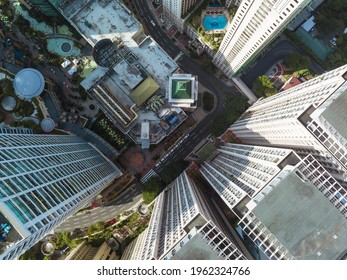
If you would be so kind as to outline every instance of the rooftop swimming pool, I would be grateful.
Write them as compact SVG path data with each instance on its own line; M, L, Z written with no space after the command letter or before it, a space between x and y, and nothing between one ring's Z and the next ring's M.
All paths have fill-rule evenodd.
M223 30L226 28L227 22L227 17L223 14L219 14L217 15L205 15L202 22L203 28L207 31L216 31Z

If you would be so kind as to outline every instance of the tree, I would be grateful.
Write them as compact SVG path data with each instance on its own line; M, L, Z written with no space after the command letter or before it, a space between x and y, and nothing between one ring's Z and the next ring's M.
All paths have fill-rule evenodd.
M6 118L6 114L0 110L0 123L4 121Z
M55 236L55 241L57 250L58 249L62 248L66 246L70 246L72 242L72 238L71 240L70 235L68 232L65 232L61 233L57 233Z
M33 248L30 249L24 253L18 258L21 260L37 260L36 254L35 254L34 250L31 249Z
M92 235L93 233L100 232L104 231L106 227L104 222L99 222L95 224L88 227L88 235Z
M21 100L19 100L15 109L14 108L14 112L16 112L22 116L30 116L32 115L34 111L34 107L32 103L27 101Z
M273 94L277 93L277 89L276 89L268 76L262 75L264 76L258 76L254 82L253 84L253 88L255 92L258 97L267 96L273 95Z
M264 91L265 96L268 97L273 95L277 93L277 89L273 87L269 88L266 88Z
M155 177L151 177L151 178L147 180L144 184L144 187L142 191L142 195L143 197L144 203L148 204L152 202L161 191L163 187L163 183L159 178Z
M309 68L311 62L309 57L302 55L301 55L297 53L293 53L285 58L283 61L284 66L291 69L295 71Z
M229 97L228 97L225 102L223 111L217 115L217 116L213 121L211 128L211 134L217 137L219 136L227 130L230 125L236 121L245 110L247 105L246 98L244 98L237 96L233 95Z
M347 56L344 56L341 52L337 50L327 55L327 56L324 62L326 68L331 69L336 68L345 64L347 59Z
M346 19L347 1L343 0L336 0L332 1L326 1L319 7L317 11L317 15L315 18L315 23L316 21L318 31L322 34L325 34L333 32L340 32L344 27L347 24Z
M161 174L161 177L164 183L167 184L171 183L174 180L185 170L187 166L187 162L182 159L174 162L172 162L165 167Z
M203 108L207 111L211 111L213 109L214 103L214 98L213 94L207 91L203 92Z

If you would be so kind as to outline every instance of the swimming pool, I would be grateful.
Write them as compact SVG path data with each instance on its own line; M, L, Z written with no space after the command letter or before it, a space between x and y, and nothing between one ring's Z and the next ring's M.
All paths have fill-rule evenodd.
M203 19L202 23L203 27L206 31L215 31L224 30L227 24L227 19L225 15L224 14L221 14L217 15L206 15Z

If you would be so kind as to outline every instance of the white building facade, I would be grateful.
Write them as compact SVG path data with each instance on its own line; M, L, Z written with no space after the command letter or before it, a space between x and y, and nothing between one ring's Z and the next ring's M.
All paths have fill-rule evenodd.
M212 161L204 163L200 169L201 173L218 194L224 201L231 210L240 202L247 197L253 197L277 175L281 171L283 162L291 162L295 163L299 162L299 157L289 149L274 148L237 144L224 144L218 149L219 153Z
M239 224L243 231L264 253L270 259L340 259L346 256L347 248L345 235L347 231L347 192L319 163L315 158L310 155L301 160L292 150L248 145L232 144L226 144L221 147L220 152L211 162L204 164L200 171L205 178L221 197L225 203L236 215L240 220Z
M216 225L213 221L214 217L204 199L192 180L188 176L185 171L161 193L156 199L149 225L145 232L127 248L126 252L123 254L122 259L138 259L145 260L162 259L166 260L173 259L246 259L242 253Z
M241 71L263 51L265 47L269 45L287 26L312 0L243 0L239 5L239 7L224 37L219 49L213 59L213 63L228 77L234 76Z
M334 70L330 71L297 86L282 92L271 97L260 100L248 109L230 128L233 134L243 143L247 144L282 147L295 149L299 154L306 155L310 154L315 155L321 155L329 159L319 161L332 173L344 173L341 178L336 177L337 179L346 181L347 163L347 134L345 122L347 114L345 109L347 105L347 64ZM340 172L335 169L341 169Z
M243 231L264 253L270 259L320 260L333 260L347 259L347 241L346 237L347 229L347 192L312 156L308 156L295 166L288 165L260 192L249 202L243 208L243 216L239 224Z
M194 6L198 1L196 0L173 0L175 1L169 0L163 0L163 11L166 18L171 22L175 24L176 24L179 29L183 29L183 21L182 16L184 16L190 8Z
M118 167L111 162L90 144L75 135L43 135L23 133L14 129L3 129L0 134L0 220L2 227L6 225L9 232L0 239L0 259L15 259L31 247L45 235L71 215L91 201L96 195L122 174Z

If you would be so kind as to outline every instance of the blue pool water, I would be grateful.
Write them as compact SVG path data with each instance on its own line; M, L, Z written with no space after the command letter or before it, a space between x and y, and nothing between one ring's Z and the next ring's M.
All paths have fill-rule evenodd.
M202 23L205 30L210 31L221 30L225 29L225 28L227 24L227 19L225 15L223 14L219 15L206 15L204 18Z

